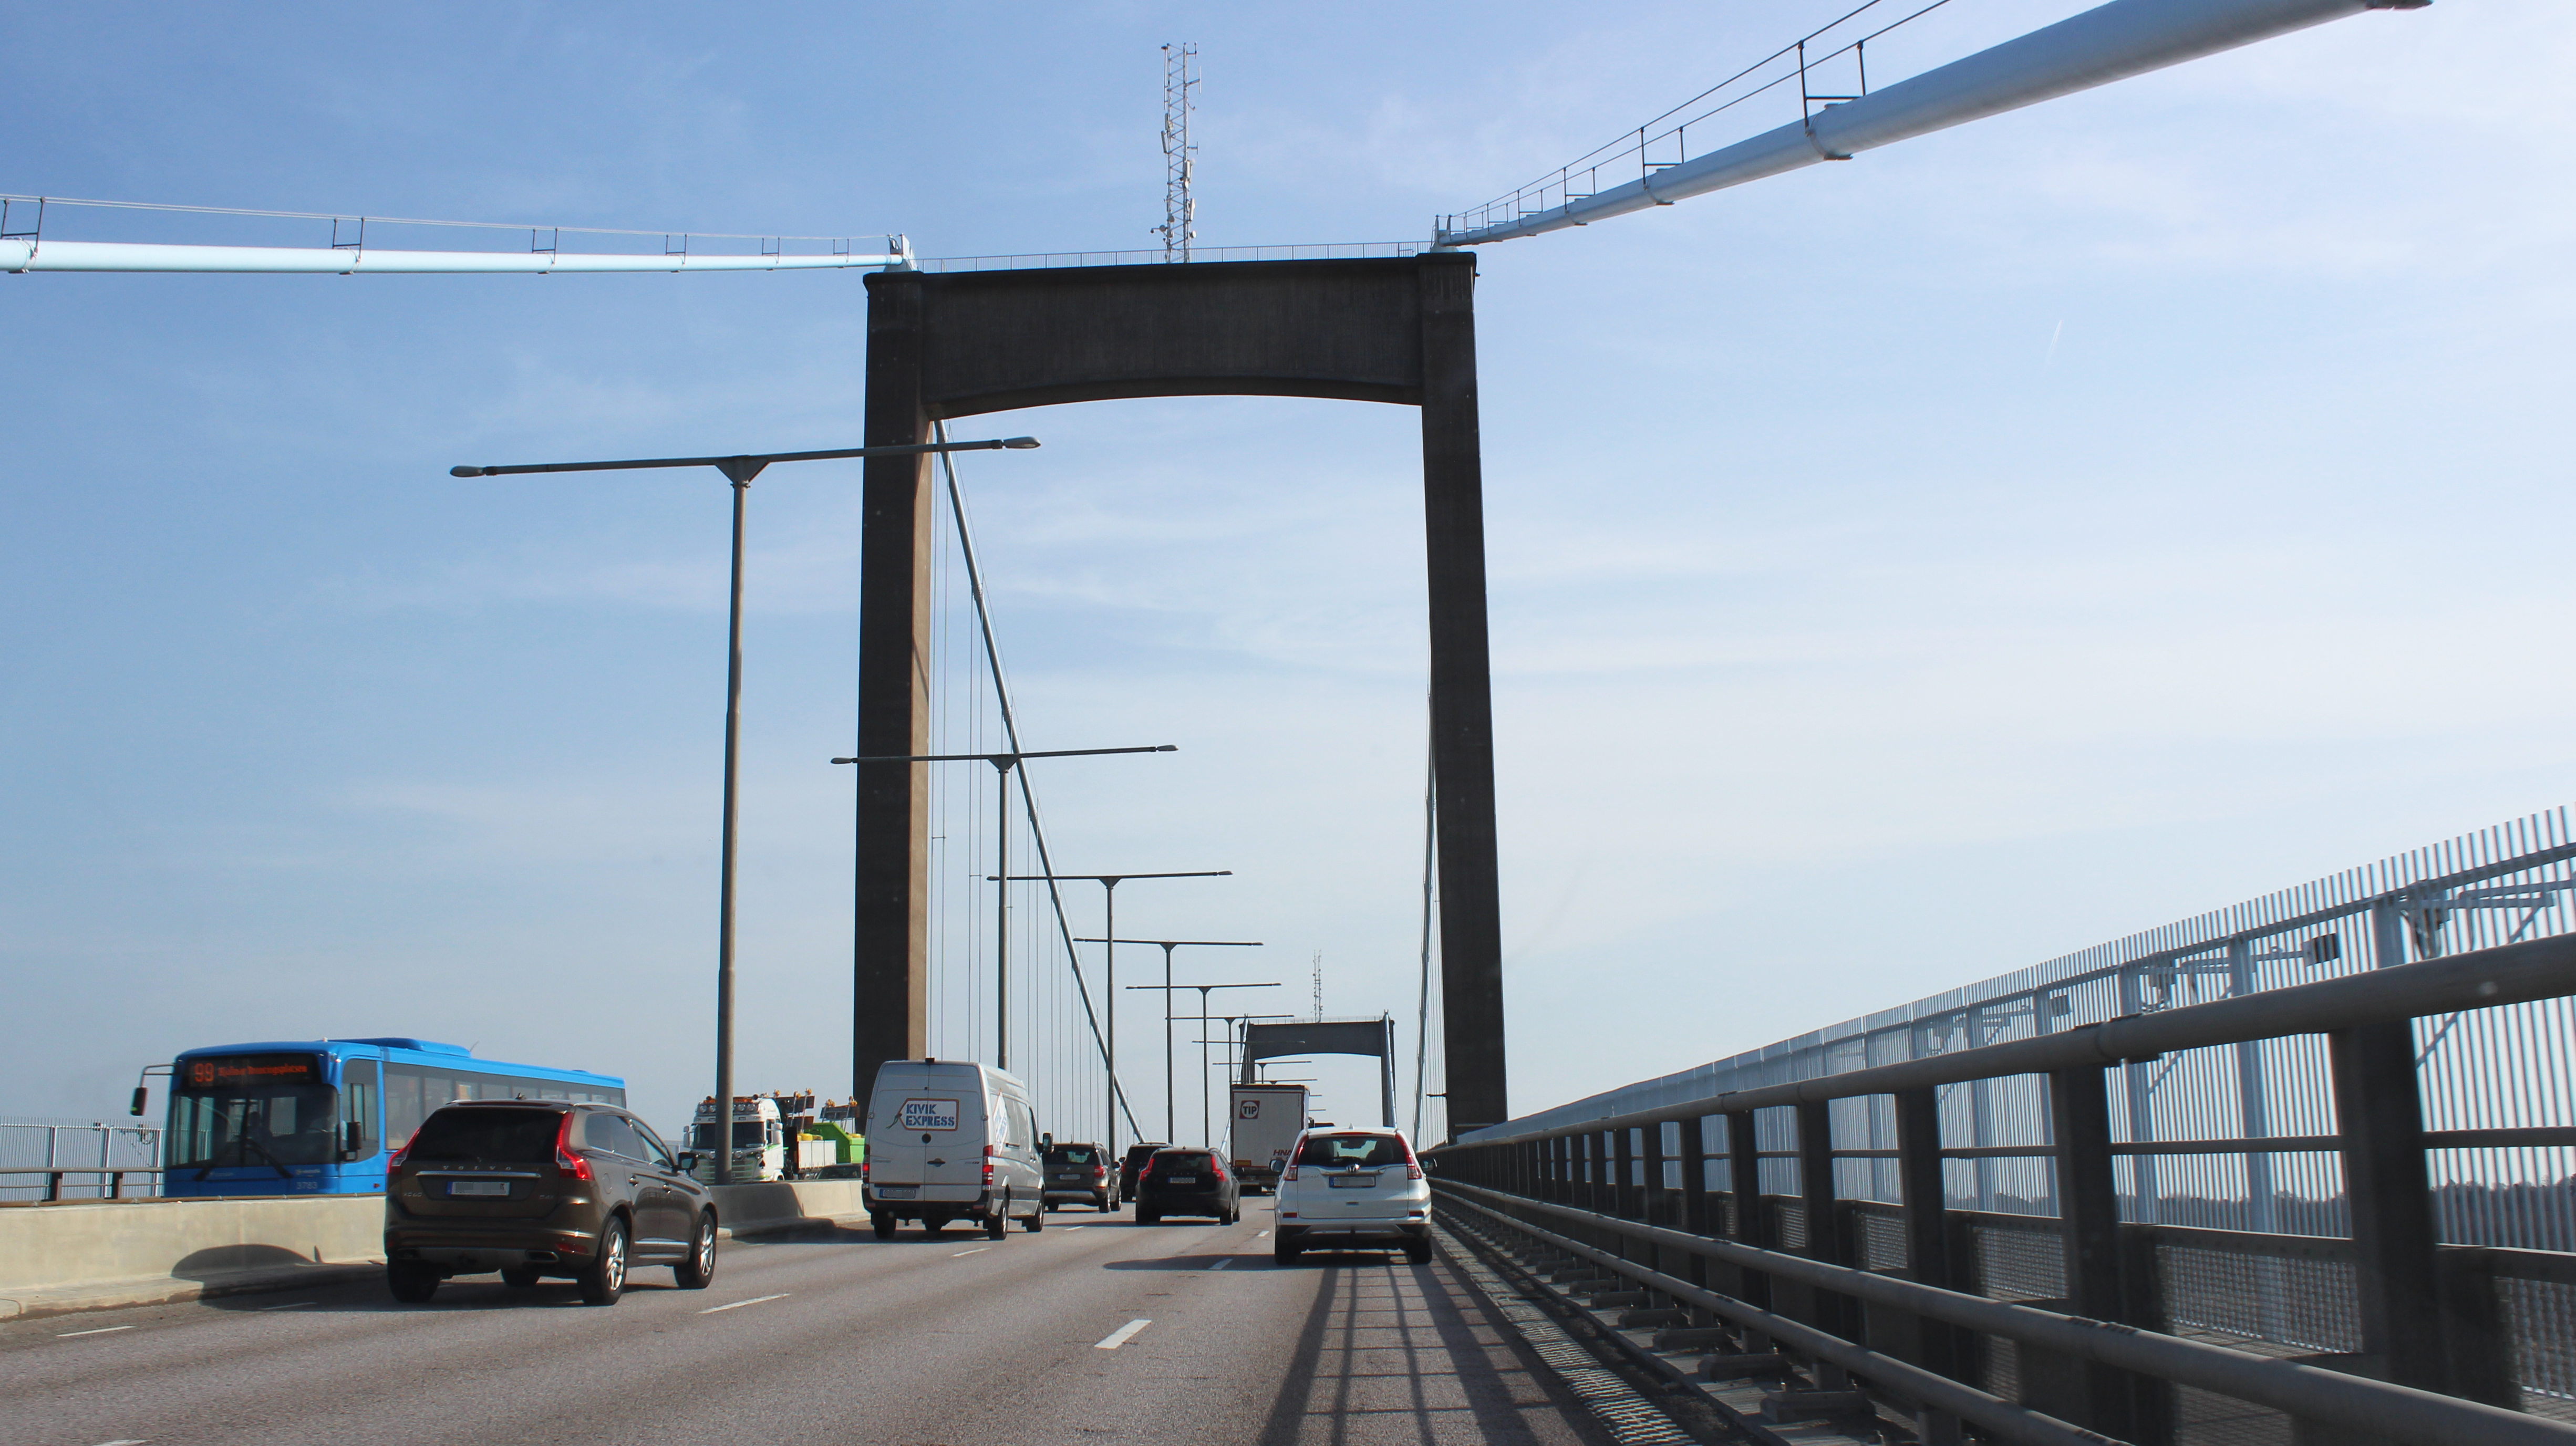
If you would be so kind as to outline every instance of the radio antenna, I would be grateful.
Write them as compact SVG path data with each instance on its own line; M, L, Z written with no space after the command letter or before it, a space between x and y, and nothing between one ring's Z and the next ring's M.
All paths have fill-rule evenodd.
M1195 62L1199 50L1194 43L1164 44L1164 117L1161 142L1167 168L1166 215L1162 225L1152 229L1163 238L1166 263L1191 261L1191 244L1196 235L1193 188L1196 148L1191 139L1190 117L1194 107L1193 89L1198 83Z

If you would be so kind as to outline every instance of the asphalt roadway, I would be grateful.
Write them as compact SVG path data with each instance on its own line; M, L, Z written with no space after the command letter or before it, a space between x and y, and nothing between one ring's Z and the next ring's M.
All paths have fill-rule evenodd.
M1078 1209L1052 1214L1041 1234L906 1230L885 1243L858 1229L792 1241L728 1242L709 1290L679 1291L666 1267L639 1268L618 1305L585 1308L568 1281L513 1291L492 1275L448 1282L428 1306L397 1305L378 1282L0 1324L0 1442L12 1446L105 1446L109 1443L436 1443L440 1446L519 1446L523 1443L885 1443L889 1446L1017 1446L1021 1443L1524 1443L1607 1446L1608 1437L1445 1259L1419 1268L1380 1254L1313 1255L1282 1268L1270 1256L1270 1201L1249 1199L1237 1227L1182 1220L1150 1227Z

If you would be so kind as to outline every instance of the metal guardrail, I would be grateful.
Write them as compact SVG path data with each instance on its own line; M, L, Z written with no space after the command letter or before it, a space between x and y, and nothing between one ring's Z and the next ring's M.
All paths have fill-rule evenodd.
M110 1167L0 1168L0 1177L39 1177L38 1185L0 1188L40 1189L41 1193L29 1202L0 1199L0 1203L56 1203L69 1199L92 1198L114 1200L157 1197L159 1181L166 1171L158 1167ZM125 1191L128 1176L146 1178L154 1188L131 1195ZM77 1188L83 1184L100 1193L88 1197L64 1194L67 1185Z
M60 1200L66 1188L99 1190L106 1198L124 1198L125 1175L159 1178L163 1131L154 1125L20 1118L0 1118L0 1204L12 1200ZM26 1183L13 1183L13 1177L39 1177Z
M1787 1080L1578 1121L1510 1121L1428 1154L1447 1200L1553 1236L1670 1298L1746 1324L1752 1311L1796 1325L1779 1336L1898 1394L1924 1370L2117 1439L2157 1442L2236 1439L2248 1412L2212 1409L2215 1397L2412 1442L2576 1441L2576 1424L2504 1408L2564 1409L2576 1254L2441 1243L2427 1150L2564 1148L2576 1132L2560 1127L2427 1131L2415 1021L2449 1013L2457 1021L2576 995L2576 935L2545 938L1806 1079ZM2338 1166L2347 1239L2124 1222L2118 1168L2169 1146L2116 1140L2108 1074L2196 1051L2322 1035L2334 1132L2291 1141L2235 1138L2184 1143L2216 1151L2297 1147ZM1991 1157L1992 1147L1945 1145L1940 1090L2004 1079L2028 1082L2043 1102L2048 1143L2011 1149L2047 1171L2058 1219L1951 1208L1949 1162ZM2305 1285L2257 1296L2289 1311L2305 1292L2319 1320L2343 1311L2357 1329L2279 1321L2235 1334L2177 1320L2170 1301L2214 1260ZM1839 1196L1836 1172L1855 1158L1893 1163L1896 1203ZM1894 1148L1844 1147L1835 1131L1856 1101L1893 1120ZM1793 1165L1797 1188L1786 1197L1761 1190L1765 1165ZM1987 1420L1936 1402L2009 1440L2064 1439ZM2281 1344L2337 1331L2295 1353Z

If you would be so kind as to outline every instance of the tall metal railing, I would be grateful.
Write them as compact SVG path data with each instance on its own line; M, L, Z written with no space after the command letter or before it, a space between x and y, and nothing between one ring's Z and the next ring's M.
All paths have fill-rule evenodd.
M0 1203L92 1198L128 1198L159 1193L162 1133L158 1126L0 1118Z
M2566 810L2555 810L1768 1047L1473 1133L1438 1156L1449 1182L1504 1191L1480 1208L1570 1207L1616 1221L1659 1224L1797 1258L2154 1330L2255 1356L2309 1358L2394 1381L2576 1422L2576 943L2568 901L2576 883ZM1945 1371L2003 1401L2061 1406L2065 1417L2139 1440L2234 1441L2288 1429L2278 1407L2151 1372L2068 1399L2069 1372L2031 1367L2053 1347L1974 1328ZM1856 1339L1859 1307L1833 1307L1807 1324ZM1595 1221L1601 1243L1630 1254L1644 1238ZM2528 970L2519 991L2478 992L2506 969Z

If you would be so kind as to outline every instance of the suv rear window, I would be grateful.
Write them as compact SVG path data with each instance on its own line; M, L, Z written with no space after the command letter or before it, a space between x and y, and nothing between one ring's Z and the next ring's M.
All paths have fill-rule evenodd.
M1212 1168L1211 1156L1205 1153L1176 1153L1156 1155L1153 1167L1158 1173L1181 1173Z
M1089 1166L1098 1162L1097 1152L1089 1147L1064 1147L1049 1152L1048 1159L1052 1163L1070 1166Z
M475 1161L517 1163L551 1163L563 1118L560 1111L541 1109L471 1108L443 1110L431 1116L421 1127L410 1148L410 1160Z
M1382 1135L1338 1134L1334 1135L1308 1135L1295 1163L1302 1166L1335 1167L1390 1167L1409 1163L1398 1138Z

